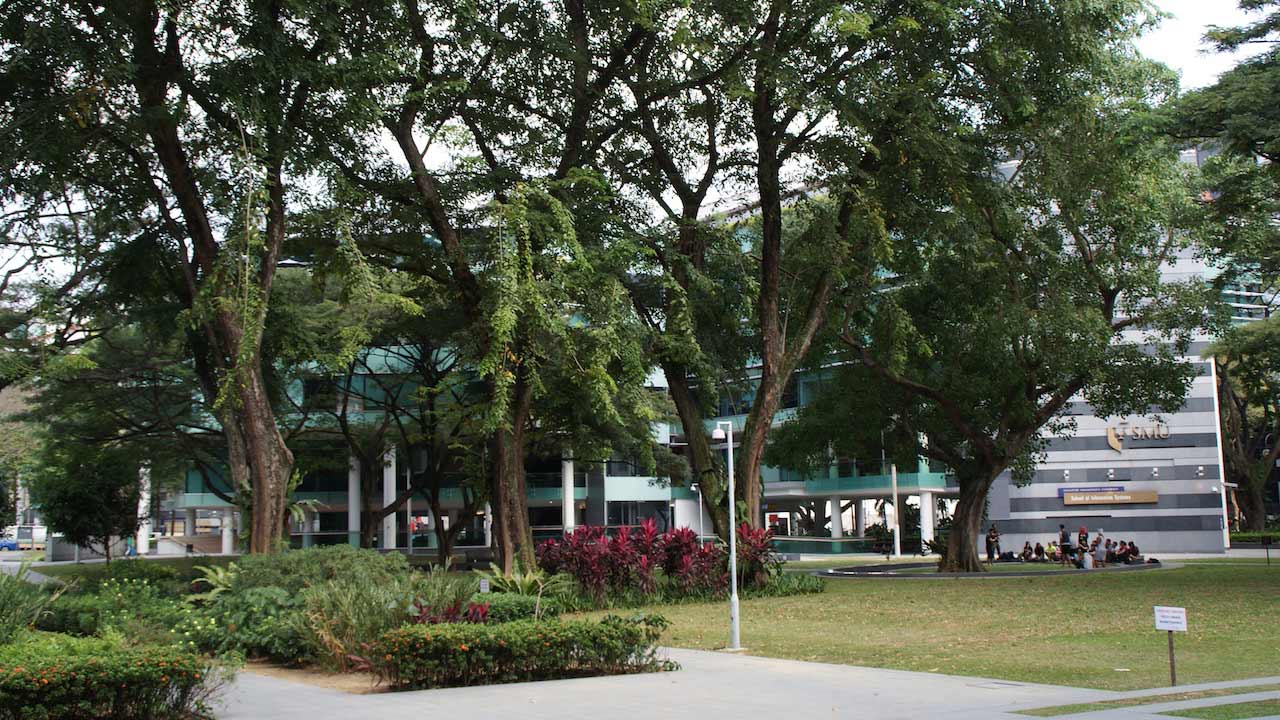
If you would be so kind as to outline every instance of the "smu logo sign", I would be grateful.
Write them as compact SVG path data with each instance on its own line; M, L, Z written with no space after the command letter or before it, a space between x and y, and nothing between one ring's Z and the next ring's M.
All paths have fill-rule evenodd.
M1126 438L1137 439L1168 439L1171 435L1170 427L1163 423L1157 423L1145 426L1135 425L1122 421L1116 425L1107 427L1107 442L1109 447L1118 453L1124 450L1123 443Z

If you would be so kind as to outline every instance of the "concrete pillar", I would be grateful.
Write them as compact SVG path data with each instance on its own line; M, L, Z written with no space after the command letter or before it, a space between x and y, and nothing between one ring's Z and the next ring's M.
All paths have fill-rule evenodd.
M492 547L492 520L493 518L491 505L487 502L484 507L484 519L483 523L484 531L485 547Z
M391 448L384 453L383 474L383 486L382 501L384 507L393 504L397 496L396 485L397 473L395 448ZM381 530L381 549L392 549L396 548L397 524L397 513L390 513L383 519Z
M854 511L855 529L857 537L862 538L866 537L866 522L864 502L861 498L854 501Z
M231 510L223 510L221 529L221 553L227 555L234 553L235 540L233 525L236 521Z
M573 531L575 524L575 502L574 479L574 462L572 458L562 458L562 526L565 533Z
M841 507L841 499L838 497L833 497L829 499L830 510L831 532L831 538L843 538L843 531Z
M150 550L150 539L152 527L151 508L151 488L150 467L145 464L139 469L139 491L138 514L139 521L135 538L136 551L140 555L148 554Z
M921 492L919 496L920 502L920 527L923 551L923 544L934 540L934 520L935 498L933 493L929 492Z
M304 510L303 514L302 531L302 547L307 548L312 547L314 541L313 532L313 520L314 514L309 510Z
M360 480L361 464L359 459L353 456L349 460L348 493L347 503L348 535L349 546L359 547L361 530L361 511L363 506L361 494L361 484Z
M184 535L191 536L196 534L198 519L198 511L195 509L186 509L184 512Z

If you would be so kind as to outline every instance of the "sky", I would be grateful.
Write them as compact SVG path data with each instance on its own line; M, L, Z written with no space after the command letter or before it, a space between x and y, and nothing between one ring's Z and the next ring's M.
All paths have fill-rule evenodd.
M1219 53L1201 39L1208 26L1215 25L1226 27L1240 25L1260 17L1258 13L1246 13L1240 10L1234 0L1156 0L1155 4L1164 12L1172 16L1164 20L1160 26L1143 37L1138 43L1139 49L1147 56L1165 63L1180 73L1184 90L1199 88L1213 83L1219 74L1233 66L1243 54Z

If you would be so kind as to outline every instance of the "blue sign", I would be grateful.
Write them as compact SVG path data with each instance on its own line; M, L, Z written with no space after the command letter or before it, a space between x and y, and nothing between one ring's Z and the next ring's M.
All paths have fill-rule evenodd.
M1112 485L1114 486L1080 487L1058 487L1057 494L1059 498L1063 498L1066 492L1104 492L1123 491L1125 486Z

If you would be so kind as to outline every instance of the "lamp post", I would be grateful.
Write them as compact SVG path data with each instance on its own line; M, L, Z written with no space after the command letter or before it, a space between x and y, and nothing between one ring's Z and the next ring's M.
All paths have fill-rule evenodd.
M703 510L701 489L699 483L691 483L691 488L694 489L698 496L697 515L698 539L699 546L701 544L703 535L703 521L702 523Z
M730 568L731 593L730 598L730 619L731 625L730 650L740 650L739 605L737 586L736 563L736 498L733 453L733 427L731 422L721 421L716 423L716 428L712 435L713 440L727 440L727 471L728 477Z

